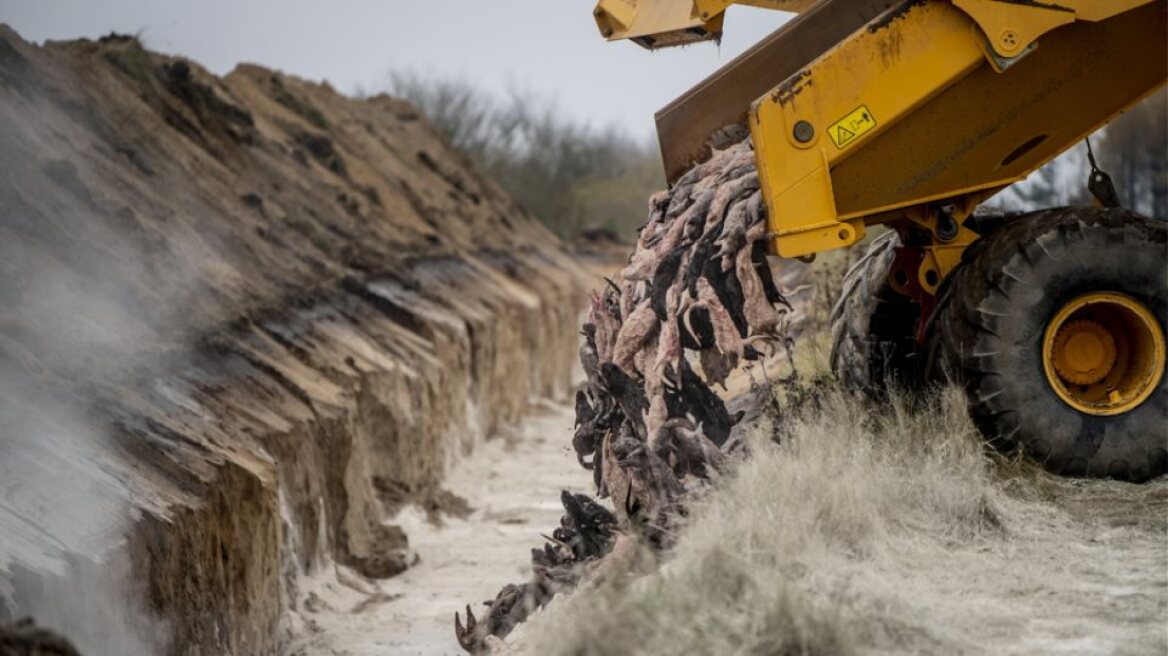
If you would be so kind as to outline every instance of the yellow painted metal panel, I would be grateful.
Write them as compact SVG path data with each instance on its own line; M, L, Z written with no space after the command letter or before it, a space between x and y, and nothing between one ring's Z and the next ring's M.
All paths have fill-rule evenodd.
M885 11L898 4L900 0L848 0L844 2L822 2L789 21L754 47L733 60L658 112L656 123L667 180L672 183L695 164L709 158L711 134L746 133L749 121L749 111L752 103L791 75L803 69Z
M1163 83L1168 76L1165 48L1168 1L1158 0L1100 22L1078 21L1046 31L1025 55L995 69L987 55L987 38L973 19L950 1L934 0L896 8L848 38L754 104L750 120L777 253L790 257L853 244L862 234L863 219L899 208L997 189L1018 180ZM874 120L841 142L839 126L855 124L859 106ZM1016 3L986 2L1014 12Z
M1073 8L1079 20L1097 21L1106 19L1128 11L1137 7L1155 2L1155 0L1070 0L1070 4Z
M641 36L666 33L671 31L702 27L706 22L694 15L692 0L675 0L668 2L662 2L640 3L633 21L628 27L624 38L631 38Z
M998 55L1005 57L1014 57L1021 54L1042 35L1058 27L1072 23L1077 19L1072 9L1047 5L1025 5L1019 4L1003 9L1003 3L995 0L953 0L953 3L972 17L985 35L988 42Z
M781 256L793 257L852 244L863 236L863 231L823 231L818 226L839 220L834 199L809 193L804 180L811 174L830 180L829 168L862 148L864 144L972 69L984 63L983 47L967 16L948 3L936 1L894 10L865 30L860 31L756 103L752 110L752 132L775 240L774 247ZM881 123L863 132L841 150L822 135L862 105ZM796 137L796 125L808 123L814 132L810 139L801 143ZM818 243L795 235L812 230L828 238ZM880 166L869 172L872 183L877 185L886 172Z
M736 4L798 13L807 10L820 0L599 0L593 12L599 29L604 37L610 40L630 39L647 48L653 49L687 44L714 39L721 36L726 8Z
M772 249L785 256L801 256L854 243L863 236L866 223L895 220L897 213L938 201L956 201L969 208L1002 187L1020 179L1168 79L1165 51L1168 0L1060 0L1059 4L996 0L929 0L899 4L857 31L853 24L823 44L824 30L810 17L835 15L827 9L862 11L843 0L600 0L595 16L609 38L631 38L650 48L712 38L720 33L723 13L731 3L807 12L784 30L767 57L796 56L803 68L754 103L748 116L773 234ZM763 88L742 76L770 77L774 70L794 71L792 66L756 66L752 58L708 81L658 118L670 176L705 151L705 138L737 120L739 110L725 106L745 104L741 89ZM942 273L950 263L948 250L935 265Z
M693 0L700 14L706 14L710 16L725 11L732 5L742 5L798 13L808 9L821 0Z
M907 118L886 130L832 168L833 189L841 218L861 216L892 208L1002 187L1023 178L1168 81L1168 57L1164 56L1168 33L1168 2L1161 1L1098 23L1080 22L1059 28L1041 37L1035 50L1002 73L982 64ZM883 173L879 184L871 184L870 170L878 166Z
M594 9L593 14L601 34L609 40L632 39L647 47L653 47L682 44L714 38L722 32L722 14L704 20L696 13L693 0L600 0Z
M849 0L599 0L594 13L600 31L609 40L632 39L649 48L672 46L717 38L721 35L724 14L733 4L799 13L806 12L818 5L825 5L835 1L845 5ZM976 19L1001 55L1023 50L1040 35L1060 25L1076 20L1098 21L1155 0L1061 0L1057 3L1024 3L1013 0L952 0Z

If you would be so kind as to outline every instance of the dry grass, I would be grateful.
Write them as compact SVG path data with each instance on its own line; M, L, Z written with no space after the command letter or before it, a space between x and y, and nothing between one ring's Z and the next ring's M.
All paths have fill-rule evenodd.
M1140 653L1168 647L1163 623L1168 617L1168 528L1161 519L1168 486L1162 481L1145 486L1054 479L1028 464L988 454L967 416L961 392L947 389L914 403L901 396L879 409L862 404L829 383L787 393L786 404L803 401L781 424L758 425L752 455L697 502L674 550L658 568L559 600L521 630L514 648L521 653L558 655L930 653ZM816 346L811 339L799 357L823 365Z
M989 464L958 394L947 392L933 399L939 412L916 412L902 399L876 415L836 389L826 389L819 409L810 409L786 425L780 445L769 439L774 431L761 426L752 456L696 505L690 523L664 567L644 577L573 598L533 624L526 640L530 653L587 655L619 653L638 654L844 654L896 623L882 622L887 600L856 597L844 572L860 573L874 562L893 567L904 555L905 542L967 540L1000 528L996 508L1002 496L989 473Z

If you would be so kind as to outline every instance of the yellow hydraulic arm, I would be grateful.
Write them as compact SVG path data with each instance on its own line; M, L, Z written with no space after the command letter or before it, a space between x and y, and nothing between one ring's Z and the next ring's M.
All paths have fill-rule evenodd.
M676 0L601 0L595 17L608 38L630 38L650 47L717 37L728 4L748 4L802 12L783 28L658 114L658 127L668 177L671 181L708 154L710 137L738 124L752 135L776 253L792 258L855 244L873 223L911 223L933 234L917 274L921 287L931 292L959 260L961 251L977 236L961 224L980 202L1025 176L1164 84L1168 76L1168 0L1060 0L1056 3L1015 0L823 0L819 2Z

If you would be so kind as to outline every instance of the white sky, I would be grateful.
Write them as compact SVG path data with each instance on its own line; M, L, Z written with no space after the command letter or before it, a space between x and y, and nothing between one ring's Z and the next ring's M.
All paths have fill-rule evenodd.
M627 42L607 43L599 36L591 16L593 0L225 0L0 0L0 18L28 40L95 38L111 32L138 33L150 49L191 57L218 74L229 72L239 61L254 62L314 80L326 79L341 92L382 90L390 70L404 70L470 80L500 92L512 87L535 90L557 101L568 114L599 124L619 123L638 135L652 134L652 113L784 22L789 14L746 8L730 9L723 45L706 44L651 53Z

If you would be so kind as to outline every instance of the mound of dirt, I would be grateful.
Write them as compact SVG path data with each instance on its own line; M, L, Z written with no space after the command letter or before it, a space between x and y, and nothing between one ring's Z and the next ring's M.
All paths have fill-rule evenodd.
M385 490L433 505L448 466L485 436L521 417L531 397L567 395L588 274L554 237L446 144L410 105L386 96L354 101L328 88L248 65L220 79L191 62L149 52L125 36L34 46L0 25L0 340L0 482L0 621L26 614L66 633L85 653L277 654L300 576L334 560L368 577L393 576L410 564L406 534L385 522Z

